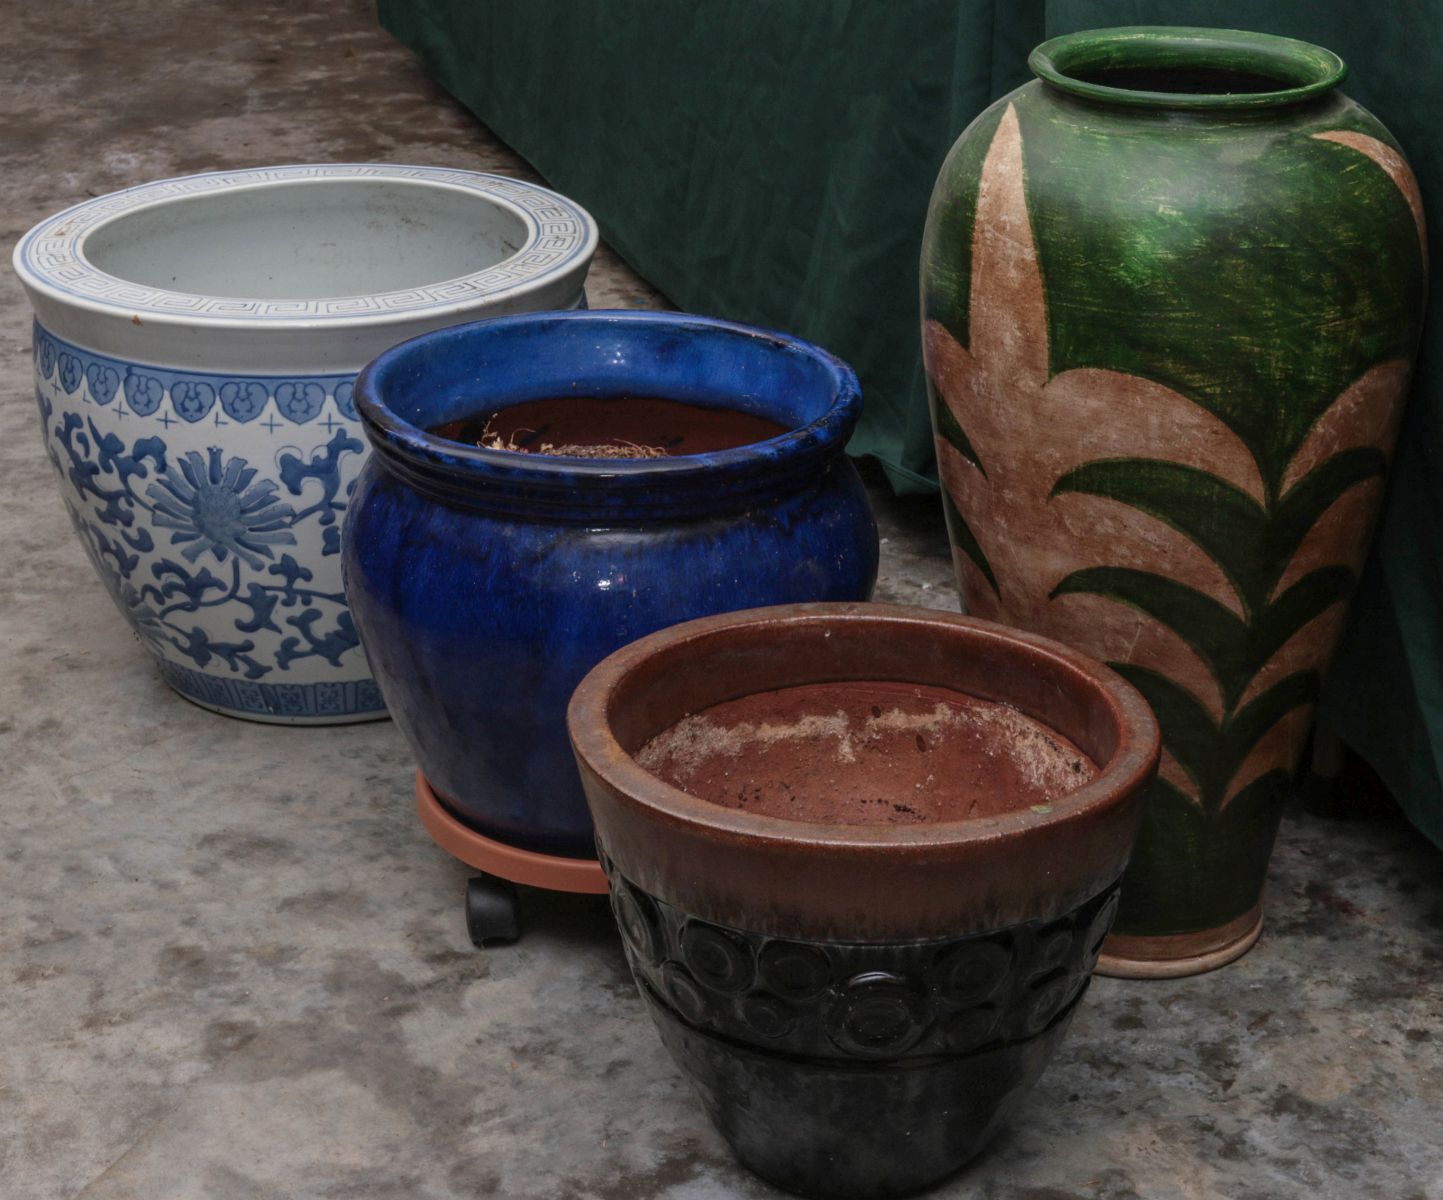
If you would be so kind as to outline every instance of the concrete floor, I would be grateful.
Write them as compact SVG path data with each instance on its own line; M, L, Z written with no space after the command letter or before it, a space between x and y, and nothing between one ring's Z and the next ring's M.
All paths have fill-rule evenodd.
M507 1197L552 1200L695 1200L776 1195L733 1164L643 1017L603 903L528 893L522 943L482 954L467 944L460 903L467 870L434 848L412 817L408 753L389 724L307 731L242 724L194 708L166 690L112 608L68 528L34 425L25 300L9 273L0 275L0 476L7 499L0 518L0 1084L0 1198L104 1200ZM1443 953L1443 859L1388 810L1346 823L1292 815L1275 856L1265 937L1248 958L1216 975L1165 984L1098 980L1061 1052L1023 1111L986 1156L936 1194L1014 1200L1338 1197L1443 1198ZM0 0L7 44L0 79L0 238L8 247L33 221L70 202L147 179L218 167L312 160L392 160L532 173L429 83L359 3ZM896 503L877 493L886 537L880 598L954 607L943 533L931 502ZM590 282L593 305L644 306L661 300L603 249Z

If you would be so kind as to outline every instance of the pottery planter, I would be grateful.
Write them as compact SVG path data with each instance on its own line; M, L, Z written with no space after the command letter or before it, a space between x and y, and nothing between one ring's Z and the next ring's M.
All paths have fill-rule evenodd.
M502 318L427 335L380 355L357 380L357 404L375 453L359 479L344 535L346 589L361 637L390 711L409 741L424 775L449 810L489 839L538 854L594 858L593 834L563 727L567 697L587 670L612 650L655 629L710 612L801 599L863 599L871 594L877 563L877 534L859 478L843 450L862 403L852 370L808 343L742 326L679 314L595 312ZM654 396L769 417L789 432L730 450L651 460L594 460L478 448L425 432L477 412L552 396Z
M1054 636L1108 661L1147 696L1162 722L1164 753L1101 971L1138 976L1191 974L1237 958L1258 936L1265 869L1316 696L1369 540L1419 333L1425 283L1422 209L1415 181L1396 143L1374 117L1336 90L1344 67L1329 51L1286 39L1227 31L1133 28L1070 35L1042 45L1030 60L1039 77L981 114L952 149L933 192L922 257L924 346L954 560L967 611Z
M327 723L385 716L344 601L339 564L341 518L365 453L352 396L354 374L378 351L414 334L485 314L577 306L598 235L585 211L544 188L471 172L400 166L321 165L220 172L153 183L85 202L39 224L19 242L13 263L35 309L34 362L43 433L74 526L111 596L170 684L188 700L230 715L275 722Z
M963 1165L1014 1110L1067 1030L1108 925L1158 749L1157 724L1140 695L1108 669L1057 643L963 616L881 605L798 605L708 618L657 633L610 656L583 681L569 707L569 725L629 962L662 1038L742 1162L772 1183L807 1195L896 1196L926 1186ZM877 693L840 757L859 771L829 790L803 787L806 821L747 808L769 769L754 745L738 747L725 791L707 800L687 793L642 766L661 732L722 702L837 681L861 681ZM1096 764L1090 783L1043 803L971 784L966 769L938 783L941 801L982 803L989 814L937 821L913 818L888 804L880 818L855 783L869 760L885 753L877 729L906 736L886 774L905 774L967 731L959 723L943 738L926 732L939 711L928 694L905 713L905 689L946 689L990 710L995 721L974 767L1006 753L1030 764L1026 727L1035 724L1072 742ZM796 727L800 754L825 743L805 717ZM774 745L792 734L772 721L751 727ZM707 741L684 723L683 761ZM830 693L811 715L827 726L837 719Z

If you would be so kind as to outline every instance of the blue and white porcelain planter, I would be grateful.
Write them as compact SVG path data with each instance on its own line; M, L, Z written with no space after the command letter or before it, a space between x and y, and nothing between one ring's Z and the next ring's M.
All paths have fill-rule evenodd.
M475 172L392 165L308 165L213 173L157 182L88 201L40 223L19 242L13 263L35 309L34 362L43 433L75 528L113 599L172 686L189 700L229 715L284 723L333 723L386 715L346 605L340 575L340 522L366 452L352 398L354 376L380 350L418 334L477 317L582 306L585 276L597 243L595 224L582 208L545 188Z

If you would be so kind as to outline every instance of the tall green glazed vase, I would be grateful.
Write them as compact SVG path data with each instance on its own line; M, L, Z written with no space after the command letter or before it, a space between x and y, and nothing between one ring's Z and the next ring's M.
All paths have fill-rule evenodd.
M1345 65L1329 51L1289 39L1225 30L1135 27L1074 34L1044 43L1030 58L1037 78L988 109L961 135L942 168L930 206L922 259L923 335L940 469L959 585L969 612L1050 635L1104 658L1147 696L1162 723L1164 752L1100 971L1134 977L1191 975L1241 956L1259 936L1266 867L1319 688L1370 538L1419 335L1427 279L1423 213L1416 182L1398 146L1377 119L1337 90Z

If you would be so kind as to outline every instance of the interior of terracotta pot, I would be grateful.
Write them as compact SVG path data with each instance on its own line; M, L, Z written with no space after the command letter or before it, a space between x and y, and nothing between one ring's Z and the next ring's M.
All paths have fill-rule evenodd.
M308 300L377 294L432 284L485 270L514 254L527 239L526 223L516 213L475 192L423 182L391 179L321 179L275 183L172 199L121 215L99 226L84 239L83 254L98 270L138 284L198 295L266 300Z
M681 790L723 807L784 819L835 824L904 826L991 816L1055 802L1097 776L1094 760L1056 729L1004 703L990 702L952 689L886 680L852 680L827 682L754 693L691 714L647 741L637 754L639 765Z
M830 824L901 825L962 821L1029 809L1045 809L1096 778L1115 759L1124 738L1124 716L1107 684L1081 664L993 631L938 621L818 618L810 620L762 621L674 642L639 660L616 684L607 709L613 735L642 768L682 791L712 803L762 816Z

